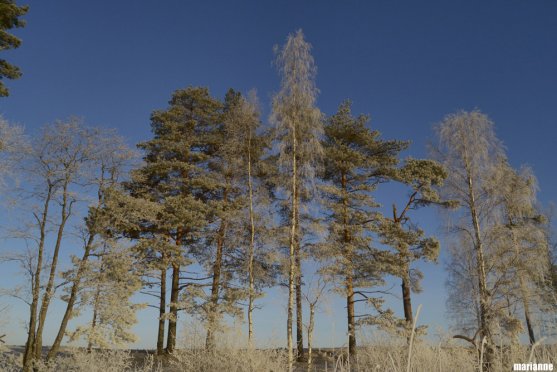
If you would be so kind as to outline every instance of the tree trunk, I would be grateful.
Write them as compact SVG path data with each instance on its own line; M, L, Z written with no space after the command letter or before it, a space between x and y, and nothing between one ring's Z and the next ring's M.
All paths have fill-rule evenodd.
M248 346L253 347L253 319L252 319L254 296L255 282L253 274L253 262L255 254L255 222L253 210L253 183L251 177L251 129L248 138L248 179L249 201L249 211L250 233L248 260L249 291L248 296Z
M492 371L494 367L493 363L495 359L495 349L493 343L491 331L491 318L489 305L490 301L490 295L487 289L487 280L485 268L485 262L483 254L483 246L476 204L472 177L468 174L469 207L471 214L475 237L475 244L478 280L480 299L480 342L485 336L486 342L484 364L483 368L487 371Z
M93 332L97 325L98 313L98 309L100 297L101 290L100 289L100 285L99 285L95 294L95 297L93 311L93 315L91 325L91 332ZM89 335L88 340L87 350L89 353L92 351L93 343L91 339L91 335ZM101 271L102 269L102 264L101 266Z
M82 258L79 264L78 270L74 279L65 312L56 337L47 355L47 361L54 359L57 355L69 321L72 317L73 309L76 300L82 277L85 271L87 262L92 248L95 235L94 233L90 233Z
M523 295L523 303L526 323L529 337L529 341L531 345L534 345L536 341L533 326L531 321L528 298Z
M176 262L172 262L172 278L171 289L170 310L170 314L168 331L167 340L166 352L170 354L174 352L176 346L177 330L178 308L180 265Z
M298 206L297 183L297 161L296 157L297 151L297 142L295 132L292 133L293 141L293 147L292 151L293 155L292 160L293 161L292 176L291 223L289 255L289 293L288 300L287 323L287 337L288 359L288 368L290 372L293 370L293 361L294 363L293 350L292 328L293 320L295 272L296 270L295 254L296 234L297 230L296 211Z
M347 321L349 354L349 358L354 358L357 354L356 347L355 318L354 294L352 268L349 266L352 258L351 250L349 246L351 238L348 228L348 206L347 181L346 174L341 174L341 184L343 199L343 230L344 247L343 251L346 268L346 290L347 312Z
M36 322L40 290L40 280L46 235L46 225L50 203L53 191L53 185L49 184L43 207L43 211L39 220L40 232L39 244L38 249L37 266L35 270L32 286L32 302L30 308L30 318L29 323L28 336L25 347L23 359L23 368L24 372L30 371L34 358L35 335L36 329Z
M296 271L296 281L295 285L296 297L296 329L297 351L297 362L304 362L305 360L304 350L303 343L303 311L302 304L303 306L302 297L302 285L301 250L299 238L300 236L299 232L296 235L295 255ZM299 216L297 213L297 220L296 224L299 231Z
M166 321L165 317L166 311L166 285L167 267L163 256L163 264L164 266L161 270L160 298L159 309L158 333L157 336L157 355L162 355L164 352L164 347L165 325Z
M51 299L54 293L54 284L56 273L58 258L64 231L65 225L71 213L71 202L68 206L68 192L69 180L66 178L63 188L63 199L61 209L61 219L57 234L57 237L54 249L47 286L44 293L40 310L37 329L35 339L35 350L36 358L38 359L42 358L42 337L47 314Z
M526 324L530 343L532 345L536 342L533 327L531 320L530 307L529 305L527 289L522 270L519 268L517 275L519 280L519 284L523 306L525 319ZM519 244L517 240L513 226L513 221L509 215L508 222L510 227L515 253L518 256L520 256L520 251Z
M312 346L313 336L314 324L315 306L314 304L310 304L310 316L308 330L308 351L307 368L308 372L311 371L312 363L313 362L312 357Z
M407 329L410 333L412 329L413 323L413 316L411 300L411 288L409 270L408 265L405 261L403 264L403 274L401 287L402 289L402 293L404 313ZM410 334L406 337L409 344L411 338Z
M249 290L248 297L248 312L247 316L248 320L248 346L253 348L253 325L252 312L253 314L255 296L254 291L254 274L253 270L255 249L255 226L254 219L253 196L253 188L251 170L251 131L248 140L248 179L249 201L250 232L250 241L248 259Z
M208 310L208 316L206 342L206 349L212 350L215 346L215 336L219 296L220 282L222 266L223 253L224 235L226 222L223 220L219 229L217 243L217 247L215 259L213 266L213 273L210 302Z
M346 279L346 283L347 297L346 296L347 304L347 314L348 334L349 358L354 358L357 354L356 348L355 321L354 297L353 280L352 275L347 275Z

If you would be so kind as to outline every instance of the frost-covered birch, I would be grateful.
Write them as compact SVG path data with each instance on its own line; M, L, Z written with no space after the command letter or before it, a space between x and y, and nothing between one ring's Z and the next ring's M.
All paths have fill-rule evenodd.
M316 106L317 90L315 83L316 67L311 52L311 45L304 40L304 34L300 30L293 34L289 35L283 47L277 51L276 61L281 77L281 88L273 99L271 120L274 126L274 141L278 147L279 157L280 186L288 198L289 227L288 276L287 344L290 370L292 368L294 356L293 351L292 328L295 293L297 305L297 341L298 357L303 358L301 295L300 228L299 224L301 201L314 191L316 174L320 164L323 152L320 141L323 133L322 114Z
M500 158L504 157L502 146L495 134L492 121L484 114L478 111L467 112L463 111L447 116L436 128L438 143L433 149L433 155L445 166L448 176L442 190L444 198L457 201L461 207L452 214L452 228L461 238L470 239L470 244L462 245L462 249L472 248L475 261L476 278L478 282L479 324L478 332L479 340L486 339L485 358L484 369L493 370L495 361L495 346L493 337L494 327L494 318L492 290L489 286L490 269L493 257L489 254L491 247L487 243L490 229L496 221L494 210L500 201L488 190L490 186L489 182L494 176Z

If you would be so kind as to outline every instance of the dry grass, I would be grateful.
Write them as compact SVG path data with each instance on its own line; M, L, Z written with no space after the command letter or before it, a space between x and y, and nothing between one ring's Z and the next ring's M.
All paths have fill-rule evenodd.
M111 350L94 351L90 353L80 349L74 349L63 354L52 365L38 364L39 371L44 372L64 371L81 372L113 372L128 371L132 372L185 371L229 372L250 371L287 371L287 357L284 349L248 349L228 344L219 346L216 351L209 351L199 348L186 348L178 350L172 357L157 358L150 352ZM358 359L349 363L344 349L316 350L316 359L311 371L343 372L354 371L382 371L403 372L407 370L408 348L401 342L392 341L358 348ZM471 349L452 341L434 346L421 342L415 343L410 364L410 371L427 371L436 372L453 371L472 372L479 371L479 356ZM539 345L532 351L532 347L524 346L507 346L498 349L496 372L512 370L512 363L552 363L557 367L557 345ZM21 371L21 355L5 348L0 351L0 371L12 372ZM299 363L295 371L307 371L307 367Z

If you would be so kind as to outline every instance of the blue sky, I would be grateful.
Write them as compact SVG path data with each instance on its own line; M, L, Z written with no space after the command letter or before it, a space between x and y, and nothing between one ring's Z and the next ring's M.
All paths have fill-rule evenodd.
M318 69L317 84L321 92L317 103L324 113L332 114L343 99L353 100L353 112L371 114L371 127L382 132L385 138L410 139L413 143L407 155L426 156L426 143L432 136L431 126L455 110L479 108L493 119L513 165L529 164L539 178L541 202L557 201L557 180L553 163L557 133L557 2L553 1L315 1L89 1L26 1L30 7L25 28L16 32L24 42L19 49L1 54L24 71L22 79L7 82L11 96L0 100L0 112L8 121L24 124L29 134L45 123L73 115L83 116L89 124L116 128L132 145L150 137L149 116L152 110L165 107L173 90L191 85L208 86L214 96L221 97L229 87L244 91L257 88L266 118L269 110L269 99L279 86L279 78L273 66L273 45L282 44L289 33L302 28L311 45ZM424 293L414 297L414 304L423 303L422 319L425 324L445 326L445 273L441 264L425 266ZM276 290L270 292L255 320L261 342L283 343L284 337L283 294ZM317 321L316 342L322 345L343 344L345 330L343 300L332 298ZM152 347L150 340L156 329L155 312L146 311L140 314L141 323L136 329L142 340L137 347ZM26 317L25 308L13 303L8 337L10 343L22 343L23 337L17 319ZM419 223L431 234L439 233L438 215L431 211L420 214ZM380 191L380 200L389 205L401 190L395 188ZM2 266L0 273L2 284L15 268ZM4 213L0 217L3 225L10 221L10 216ZM55 324L56 310L51 311ZM391 305L401 307L398 300Z

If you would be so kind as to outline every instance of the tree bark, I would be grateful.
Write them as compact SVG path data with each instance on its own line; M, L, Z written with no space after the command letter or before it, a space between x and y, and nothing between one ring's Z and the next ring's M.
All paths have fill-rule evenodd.
M292 326L293 320L294 296L295 269L296 269L295 255L296 233L297 231L296 210L298 206L297 183L297 142L294 130L292 134L293 139L292 160L292 184L291 215L290 243L289 252L289 291L287 317L287 337L288 359L288 368L289 372L293 371L293 364L294 360L293 351Z
M57 237L54 249L47 286L44 293L40 310L37 329L35 339L35 350L36 358L39 359L42 357L42 337L47 314L51 299L54 293L54 284L59 254L64 231L65 225L71 213L71 202L68 202L68 193L69 179L66 177L63 187L63 197L61 212L61 220L58 228Z
M352 257L351 250L349 246L351 240L350 233L348 229L348 205L347 178L345 172L341 176L341 184L343 203L343 233L344 247L343 251L346 268L346 292L347 314L347 321L349 354L349 358L354 358L357 354L356 348L357 346L355 330L355 316L354 293L352 269L350 265Z
M30 371L34 358L35 335L36 329L36 322L40 290L40 280L46 235L46 225L50 203L54 187L49 182L41 216L39 220L39 224L40 234L38 250L37 265L34 275L32 286L32 302L30 308L30 318L29 323L28 336L25 347L23 359L23 368L24 372Z
M299 238L300 234L298 232L297 236L295 248L296 279L295 287L296 295L296 329L297 351L297 362L304 362L305 360L304 350L303 343L303 319L302 286L301 260L300 243ZM297 226L299 231L299 214L297 217Z
M174 352L176 346L177 330L178 308L179 289L179 285L180 265L175 260L172 264L172 279L171 288L170 311L169 325L168 329L167 340L166 352L170 354Z
M98 309L100 297L101 290L100 289L100 285L98 285L95 295L94 305L93 310L93 315L91 325L91 332L95 329L97 325L98 313ZM92 351L93 343L91 339L91 336L89 334L88 341L87 350L89 353ZM101 271L102 269L102 263L101 265Z
M206 342L206 349L212 350L215 346L215 336L219 296L221 272L222 268L223 249L225 228L226 222L223 220L219 229L217 243L217 247L215 259L213 266L213 273L210 302L208 310L208 316Z
M357 346L355 330L355 319L354 298L353 279L351 275L347 275L346 279L346 283L347 297L346 296L347 304L347 313L348 335L349 357L352 358L356 357L357 353L356 348Z
M405 319L407 328L410 331L412 328L414 320L413 321L413 316L411 300L411 287L409 270L407 262L403 262L403 273L402 282L401 286L402 290L403 306ZM410 343L411 336L410 333L407 337L407 342ZM405 260L405 258L402 259Z
M248 309L247 313L248 323L248 346L253 348L253 325L252 312L253 314L255 296L254 291L254 271L255 237L254 208L253 207L253 188L251 170L251 130L248 139L248 179L249 201L250 234L250 239L248 263L249 286L248 301Z
M489 305L490 301L490 295L487 289L487 281L483 248L483 244L478 216L472 177L468 174L469 207L470 209L474 231L477 268L480 299L480 340L486 337L486 345L484 363L483 368L487 371L492 371L495 353L491 331L491 318Z
M76 276L74 279L65 312L56 337L47 355L47 361L54 359L57 355L69 321L72 317L73 310L79 289L82 277L85 271L87 262L92 248L95 235L94 234L90 234L85 247L84 253L80 262Z
M160 298L159 307L159 319L158 323L157 346L157 355L162 355L164 352L164 347L165 325L166 321L165 317L166 311L166 285L167 267L163 256L163 264L164 266L161 270Z
M535 335L533 327L531 320L530 308L528 298L527 289L522 270L519 268L517 274L519 281L519 285L522 299L524 314L530 343L532 346L535 342ZM520 251L516 236L513 228L513 224L511 219L509 216L509 224L511 227L511 233L516 255L520 255Z
M308 351L307 368L308 372L311 371L312 363L313 363L312 352L312 346L313 336L314 324L315 306L314 304L310 304L310 316L308 328L307 333L308 331Z

